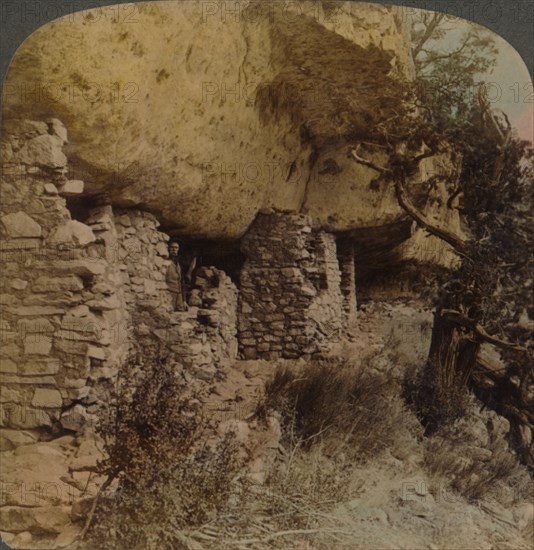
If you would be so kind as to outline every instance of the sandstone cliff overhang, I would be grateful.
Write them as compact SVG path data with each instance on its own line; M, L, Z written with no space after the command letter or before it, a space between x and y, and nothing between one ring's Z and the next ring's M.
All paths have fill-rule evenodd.
M4 121L15 116L34 120L61 119L70 132L66 152L71 168L69 179L85 181L84 196L106 194L115 206L140 206L154 213L161 222L179 234L200 238L234 239L241 237L259 212L271 208L307 213L336 232L396 222L402 215L391 190L368 187L375 175L366 167L348 165L343 143L372 138L377 122L395 109L395 86L411 74L408 36L399 8L339 2L333 7L321 2L278 4L268 11L256 2L239 2L237 14L227 13L225 2L148 2L121 6L121 10L101 8L64 17L42 27L19 48L8 72L3 101Z

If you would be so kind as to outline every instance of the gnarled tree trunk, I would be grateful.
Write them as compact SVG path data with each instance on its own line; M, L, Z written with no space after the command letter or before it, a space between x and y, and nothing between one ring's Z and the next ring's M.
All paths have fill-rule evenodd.
M434 322L427 366L428 372L429 390L431 394L426 397L437 413L431 414L426 420L428 432L434 431L439 425L439 417L448 418L454 418L455 412L461 414L461 396L465 393L474 368L481 343L471 337L471 333L442 315L442 309L438 309L434 315Z

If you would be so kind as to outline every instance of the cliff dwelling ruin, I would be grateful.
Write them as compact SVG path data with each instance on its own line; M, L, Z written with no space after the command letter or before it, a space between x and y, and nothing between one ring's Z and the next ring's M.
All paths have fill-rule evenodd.
M421 289L436 291L443 275L461 262L452 245L423 228L401 207L392 181L376 175L387 159L377 137L383 120L394 120L402 82L412 82L416 75L408 25L400 7L316 1L310 13L297 10L299 3L258 18L251 17L257 2L243 2L241 17L221 17L221 2L155 2L140 2L132 12L104 13L93 22L87 12L53 20L31 35L18 50L8 71L2 107L2 171L0 219L2 272L0 450L6 462L1 473L0 535L15 548L60 548L75 544L107 481L101 469L109 457L97 430L104 409L114 406L125 366L151 346L164 351L168 366L199 409L258 400L251 386L265 386L265 373L276 364L297 365L326 361L346 345L363 361L393 334L406 354L427 354L431 337L417 333L431 326L430 308L396 311L387 301L420 299ZM458 175L458 157L442 152L424 157L405 183L413 202L426 218L454 233L464 231L458 208L446 206L452 183ZM264 485L267 457L282 450L278 412L260 420L257 411L234 422L249 469L247 479ZM169 243L179 241L178 272L186 303L179 309L169 283ZM415 325L416 345L398 334ZM211 424L206 438L211 442L225 439ZM519 427L524 441L533 441L527 420ZM253 449L250 442L255 429L265 439ZM354 162L354 151L364 151L368 164ZM366 321L382 335L364 335ZM380 371L386 352L368 371ZM438 182L429 190L428 178Z

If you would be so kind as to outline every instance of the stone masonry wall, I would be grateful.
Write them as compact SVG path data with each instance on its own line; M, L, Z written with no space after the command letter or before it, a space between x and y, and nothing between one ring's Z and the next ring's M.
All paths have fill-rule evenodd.
M355 266L355 262L354 245L349 239L340 239L337 243L337 252L341 273L341 290L343 297L343 305L345 318L348 324L352 323L356 320L357 310Z
M110 378L123 356L120 346L115 345L114 331L123 314L124 308L117 296L117 287L106 258L95 252L99 239L88 225L71 219L63 197L83 189L83 183L68 181L65 176L66 159L60 151L67 133L57 120L50 124L23 121L16 132L8 136L12 152L4 166L2 185L1 227L2 233L2 364L2 425L7 428L41 429L77 429L81 427L82 416L91 411L93 388L101 378Z
M169 264L168 257L168 246L169 236L158 230L159 222L152 214L135 209L127 210L116 209L114 220L117 233L118 246L115 250L118 254L117 260L121 278L125 291L125 299L129 310L140 307L153 307L167 310L171 309L171 295L168 291L165 279L166 269Z
M66 160L62 148L67 139L66 130L59 121L53 119L47 122L12 121L4 126L0 216L1 246L1 277L0 446L2 467L0 473L0 528L2 538L14 547L32 547L33 534L38 533L40 544L65 544L73 534L77 507L89 493L95 494L98 477L94 473L98 459L104 457L92 430L101 400L109 394L127 347L116 336L126 312L115 270L101 250L102 241L89 225L72 219L64 198L83 192L83 182L68 180Z
M250 359L258 357L268 359L283 357L289 358L319 352L322 344L336 339L346 322L340 285L341 279L334 235L314 230L308 216L296 214L274 213L259 215L242 241L242 250L247 258L240 275L241 292L240 297L239 338L240 348L245 358Z
M168 258L168 235L158 230L159 222L152 214L135 209L115 209L112 223L116 229L116 241L110 238L108 244L122 284L126 306L130 318L127 338L154 333L160 340L161 344L169 346L177 362L189 370L192 376L206 381L215 375L218 366L235 360L237 353L236 327L237 323L237 288L223 272L214 268L201 268L195 276L188 301L190 306L186 312L175 312L172 308L172 297L167 287L166 272L170 262Z
M169 346L177 361L184 370L184 374L188 380L212 381L220 367L231 364L237 357L237 289L228 276L222 271L212 267L202 267L196 277L189 301L189 309L184 312L172 312L168 317L166 327L155 331L156 335Z
M31 548L37 540L42 548L68 545L79 531L91 501L103 479L97 472L99 460L105 457L101 441L94 431L101 403L107 401L115 389L117 373L140 334L153 334L174 351L177 368L184 368L192 384L213 379L219 367L235 359L237 351L236 327L237 289L223 272L209 267L200 269L191 296L191 306L187 312L173 312L164 274L169 264L167 249L168 235L158 231L158 222L151 214L133 209L115 209L106 203L90 209L84 223L72 218L65 199L83 193L84 183L68 179L67 161L62 149L67 140L67 131L56 118L46 122L12 121L4 122L0 217L0 339L0 536L14 548Z

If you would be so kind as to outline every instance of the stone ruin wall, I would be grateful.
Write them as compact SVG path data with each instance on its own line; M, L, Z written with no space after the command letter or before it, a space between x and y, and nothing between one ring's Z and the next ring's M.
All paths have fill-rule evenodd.
M9 139L11 152L3 171L1 223L2 227L2 381L3 427L17 429L59 428L78 430L94 410L97 397L95 386L103 380L113 380L134 339L134 326L146 333L152 330L151 324L135 324L140 312L155 312L169 321L165 340L173 345L178 356L184 355L184 362L204 365L236 357L237 345L235 338L237 290L228 277L218 270L202 268L192 293L195 306L183 314L171 310L171 296L167 289L165 275L168 264L167 235L157 230L159 223L152 214L133 209L115 211L108 204L90 209L85 223L72 219L64 198L83 192L83 182L67 180L66 159L61 151L66 138L66 131L58 121L53 131L48 124L25 121ZM63 139L50 131L65 132Z
M32 547L32 532L45 542L62 543L77 513L76 507L83 499L98 460L103 457L95 438L87 434L96 419L100 401L108 392L128 348L114 335L125 319L126 312L113 267L103 255L95 253L99 243L98 237L89 226L71 218L65 199L83 192L83 182L68 179L66 161L62 148L66 140L66 129L55 119L47 123L22 121L8 134L3 134L2 199L0 217L2 268L1 278L1 335L0 448L2 452L0 519L2 537L17 546Z
M353 267L345 254L341 261L342 275L336 249L336 241L334 235L315 229L309 216L296 214L273 213L259 215L242 240L241 247L247 258L241 272L239 319L239 338L241 350L245 358L275 359L279 357L290 358L320 352L323 345L335 339L355 316L355 296L345 290L350 278L354 284Z
M213 381L219 370L235 361L240 350L243 358L292 358L321 352L328 343L336 339L355 317L354 260L351 245L336 243L336 237L313 226L310 216L278 212L259 215L243 239L241 247L247 258L241 272L240 292L225 272L212 266L199 266L188 294L188 311L173 312L165 275L170 262L167 250L169 236L160 230L158 220L148 212L99 204L87 207L83 212L70 213L68 201L83 194L84 183L68 178L69 170L62 149L67 139L66 129L56 118L46 122L10 121L10 131L5 133L0 218L2 265L1 281L0 448L6 465L0 474L0 530L16 545L31 543L32 532L55 543L66 542L75 531L73 522L83 519L87 499L94 495L101 479L96 473L98 460L104 458L102 444L94 430L100 406L114 395L120 368L141 338L147 337L170 351L176 366L192 388Z
M2 230L2 394L3 412L1 421L4 427L30 429L52 428L79 429L87 415L94 412L95 387L100 379L111 378L127 350L115 338L114 332L124 318L125 312L113 272L106 258L94 252L98 239L90 227L76 220L72 220L64 197L83 191L83 182L66 180L66 160L61 151L64 128L56 122L50 125L25 121L19 127L19 133L10 137L13 154L3 168L1 224Z
M82 194L84 182L68 179L67 160L62 150L67 138L65 127L56 119L46 122L20 121L3 135L2 198L0 209L1 253L0 448L3 467L0 473L0 532L15 545L31 544L32 532L54 544L64 543L73 532L72 522L83 518L83 503L88 495L95 496L99 478L95 473L98 460L105 457L94 427L100 407L113 394L118 372L139 335L150 334L160 338L174 352L176 361L187 368L191 383L212 379L218 366L236 360L237 288L223 272L214 268L200 268L190 300L194 305L186 312L173 312L164 274L169 264L167 249L168 236L157 229L159 223L151 214L134 209L124 210L105 205L90 207L83 222L72 218L66 199ZM158 333L158 327L164 326L164 334Z

